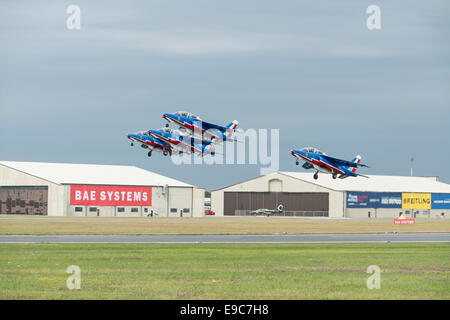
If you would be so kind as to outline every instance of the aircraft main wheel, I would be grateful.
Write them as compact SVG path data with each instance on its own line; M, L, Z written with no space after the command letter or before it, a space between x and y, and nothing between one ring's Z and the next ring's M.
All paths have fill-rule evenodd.
M314 179L317 180L318 178L318 174L316 174L318 173L314 174Z
M134 146L133 142L131 142L131 146Z
M151 157L152 153L152 151L149 151L148 153L148 157Z
M334 180L335 179L337 178L337 174L334 173L332 176Z
M163 153L164 156L167 156L168 153L167 150L164 150Z
M166 122L165 127L169 127L169 123L167 123Z
M296 161L296 165L299 165L299 161Z

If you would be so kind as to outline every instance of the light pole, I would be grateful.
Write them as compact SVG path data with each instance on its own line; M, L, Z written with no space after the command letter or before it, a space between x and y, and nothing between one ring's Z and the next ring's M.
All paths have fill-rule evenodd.
M413 175L413 165L414 159L412 156L411 161L411 178Z

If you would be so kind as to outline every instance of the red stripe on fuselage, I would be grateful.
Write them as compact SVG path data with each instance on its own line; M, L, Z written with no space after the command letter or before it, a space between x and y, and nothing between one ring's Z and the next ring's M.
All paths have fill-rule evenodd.
M204 135L209 138L219 138L219 137L197 126L184 122L183 123L171 117L164 115L164 118L168 120L176 123L190 130L194 133L196 131L201 131L202 135Z
M189 145L177 139L171 139L170 137L166 138L160 135L153 133L151 133L152 136L156 136L156 138L160 139L174 145L178 146L180 143L186 146L190 147L190 150L195 152L196 151L200 153L202 151L196 148L191 145Z
M315 165L319 166L319 167L327 169L331 173L346 174L343 171L325 162L314 159L310 159L299 154L293 151L292 152L293 154L300 157L304 160Z
M159 148L164 149L164 146L155 142L149 141L148 140L146 141L143 140L135 137L130 137L131 139L141 143L155 147L161 147Z

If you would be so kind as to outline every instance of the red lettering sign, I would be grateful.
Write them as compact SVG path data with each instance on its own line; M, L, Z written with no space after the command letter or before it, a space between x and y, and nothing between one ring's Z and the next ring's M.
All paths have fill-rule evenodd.
M82 185L70 185L70 205L84 205L107 206L151 206L152 191L152 187L140 187L118 186L104 186Z
M415 220L413 219L394 219L394 224L397 225L411 225L415 224Z

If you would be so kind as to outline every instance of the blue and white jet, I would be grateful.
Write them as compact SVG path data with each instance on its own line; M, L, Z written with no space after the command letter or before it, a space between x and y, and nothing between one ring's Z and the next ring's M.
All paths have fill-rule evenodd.
M215 154L214 147L215 149L215 143L211 141L207 142L203 140L174 129L165 127L157 130L148 130L149 135L155 139L163 142L166 146L170 147L169 154L175 153L179 154L184 153L189 154L193 153L198 155Z
M148 131L140 131L133 134L128 134L127 136L131 141L131 147L136 143L140 144L142 148L147 149L149 158L154 150L161 152L165 155L172 154L172 147L167 143L150 135Z
M163 118L178 125L183 129L193 135L197 137L201 135L203 140L208 141L224 141L231 140L234 133L239 122L236 120L233 121L225 127L208 122L201 119L197 116L189 112L182 111L178 111L174 113L164 113ZM165 126L168 127L169 123Z
M306 169L314 168L316 171L314 174L314 179L318 179L318 173L321 172L332 174L333 179L340 178L341 180L350 176L353 177L360 176L368 178L369 177L356 173L356 169L359 167L368 167L368 166L360 163L361 159L361 155L358 155L351 161L331 157L316 148L307 147L300 150L293 149L289 152L296 158L296 164L299 165L299 160L303 160L305 162L302 167Z

